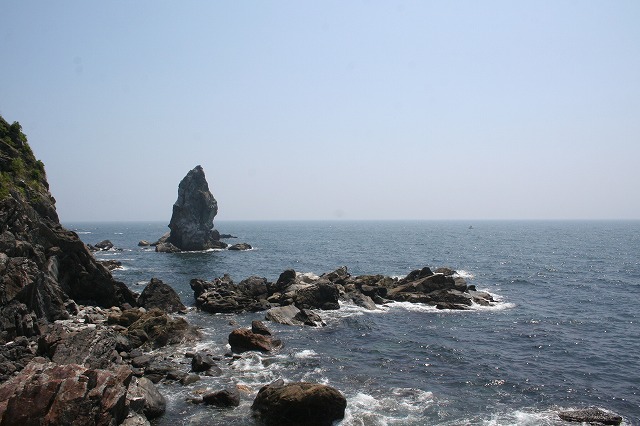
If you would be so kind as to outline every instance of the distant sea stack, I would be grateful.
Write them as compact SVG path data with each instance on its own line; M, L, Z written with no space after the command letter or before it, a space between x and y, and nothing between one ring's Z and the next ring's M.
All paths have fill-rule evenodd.
M220 241L220 233L214 229L213 221L218 211L217 202L209 189L203 168L199 165L187 173L179 184L177 200L173 206L173 213L169 224L170 232L162 238L156 247L156 251L196 251L217 248L226 248L227 244Z

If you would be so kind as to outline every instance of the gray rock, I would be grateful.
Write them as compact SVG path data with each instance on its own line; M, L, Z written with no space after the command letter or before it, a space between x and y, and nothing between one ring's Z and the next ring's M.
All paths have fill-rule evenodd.
M310 310L302 309L297 308L295 305L286 305L288 306L275 307L268 310L265 317L266 320L286 325L295 325L299 326L303 325L316 326L324 326L325 324L319 316Z
M189 171L180 183L178 189L178 197L173 207L173 213L169 224L170 232L167 242L184 251L193 251L227 247L226 243L221 242L219 232L214 229L213 221L218 211L217 202L210 191L202 166L196 166L193 170Z

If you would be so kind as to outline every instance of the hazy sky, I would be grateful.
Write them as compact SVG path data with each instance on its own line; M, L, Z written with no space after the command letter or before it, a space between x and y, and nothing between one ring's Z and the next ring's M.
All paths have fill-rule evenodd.
M0 112L7 121L20 121L37 157L44 161L61 220L169 220L179 181L193 167L201 163L220 209L218 219L495 219L640 218L640 1L319 1L50 1L4 0L0 18Z

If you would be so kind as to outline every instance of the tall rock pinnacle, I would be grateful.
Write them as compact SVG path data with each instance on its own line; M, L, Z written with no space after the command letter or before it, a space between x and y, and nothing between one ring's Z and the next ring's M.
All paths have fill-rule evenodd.
M198 165L183 178L178 187L178 197L173 207L173 213L169 224L170 234L167 241L179 249L187 251L204 250L212 248L223 248L227 245L220 241L220 233L214 229L213 221L218 211L217 203L209 189L202 166Z

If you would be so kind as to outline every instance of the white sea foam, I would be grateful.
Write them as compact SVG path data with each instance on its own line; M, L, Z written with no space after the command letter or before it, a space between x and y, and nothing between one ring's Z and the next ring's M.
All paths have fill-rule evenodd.
M416 424L420 421L424 410L433 404L433 394L427 391L411 388L392 388L388 394L376 397L362 392L347 397L348 402L344 420L340 424L344 426L366 426L370 425L377 426Z
M472 279L476 276L474 274L468 271L464 270L457 270L453 276L455 277L459 277L467 279Z
M299 352L294 354L294 357L298 359L303 359L312 358L318 356L318 355L315 351L307 349L308 350L303 350Z

